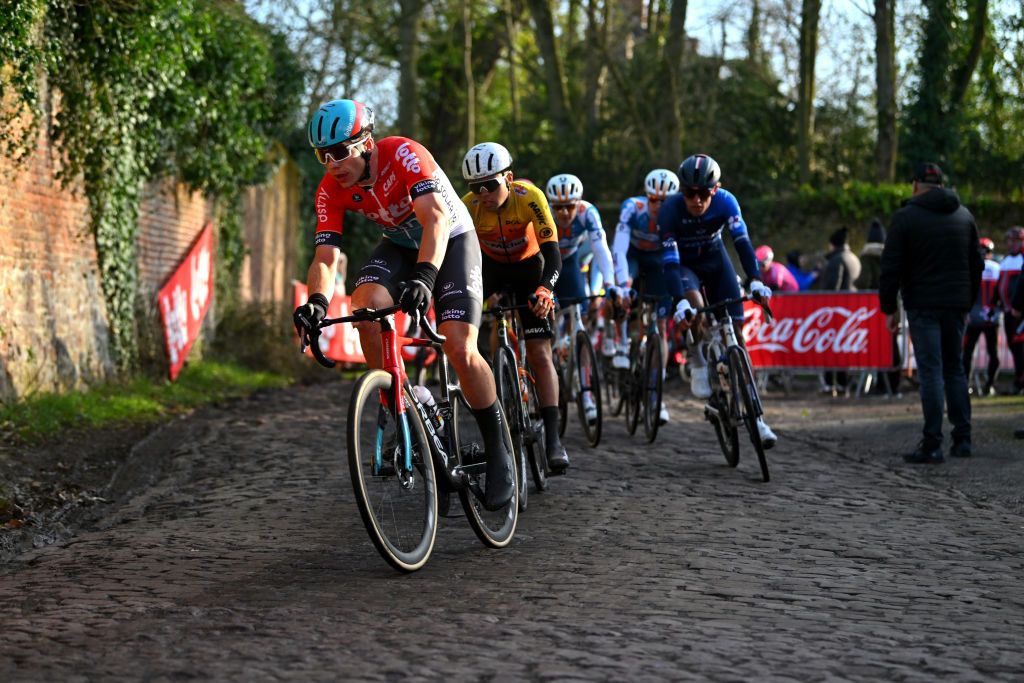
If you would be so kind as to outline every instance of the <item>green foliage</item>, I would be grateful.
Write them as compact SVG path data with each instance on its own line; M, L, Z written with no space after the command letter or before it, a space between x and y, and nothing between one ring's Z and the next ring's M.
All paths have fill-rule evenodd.
M50 87L60 93L53 124L53 144L65 161L60 175L65 182L81 177L88 197L115 357L122 370L132 366L137 355L135 316L137 281L136 241L141 190L145 181L164 175L180 179L192 189L223 197L221 254L225 259L220 273L236 279L244 253L237 207L240 187L262 180L267 175L266 152L273 136L293 124L302 82L297 63L282 39L247 17L237 3L190 0L143 0L137 3L106 2L79 3L39 1L14 3L14 11L0 13L3 54L14 56L0 81L3 96L13 95L38 112L36 67L44 66Z
M45 59L42 42L38 34L41 18L46 5L45 0L1 0L0 5L0 81L0 152L15 159L21 158L33 149L39 121L30 115L24 120L25 110L38 107L38 70Z
M145 423L161 419L168 415L213 402L246 395L257 389L284 386L290 382L289 378L279 374L253 371L232 363L205 361L186 366L175 383L138 377L130 381L99 385L84 393L40 394L0 408L0 428L27 442L33 442L57 435L69 429L106 426L115 423Z

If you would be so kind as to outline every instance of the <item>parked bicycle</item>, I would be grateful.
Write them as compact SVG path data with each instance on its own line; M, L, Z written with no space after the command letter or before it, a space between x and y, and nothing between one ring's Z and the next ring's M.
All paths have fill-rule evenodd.
M510 544L517 526L519 485L511 501L499 510L489 511L483 506L486 472L483 442L457 380L452 383L447 360L441 347L446 339L425 322L421 328L429 338L410 338L397 334L392 318L399 305L381 309L360 309L346 317L322 320L319 329L338 323L379 321L384 369L369 369L356 382L349 405L347 429L348 460L355 495L361 516L373 544L388 563L400 571L409 572L422 568L429 558L435 542L439 516L439 493L457 493L470 525L483 544L496 549ZM435 410L419 400L406 376L398 352L399 346L431 347L439 354L440 396ZM311 349L317 360L328 368L335 364L324 356L318 344L319 330L311 340ZM509 453L513 453L511 435L506 425L504 436Z
M560 435L564 435L568 419L568 407L572 402L576 404L578 416L588 443L592 447L596 447L600 441L603 420L600 370L592 339L583 325L578 305L602 297L596 296L559 298L558 302L561 309L558 314L567 317L565 332L556 345L553 358L559 386Z
M514 446L520 454L521 469L525 472L525 460L528 460L535 485L540 492L547 489L547 459L545 445L545 434L535 379L526 362L525 340L521 333L515 311L527 308L528 304L516 304L513 299L508 305L498 304L489 308L484 314L494 316L496 322L498 346L494 356L493 368L498 396L507 417ZM520 499L524 499L527 495L524 475L521 482Z
M695 314L707 313L708 321L704 337L707 341L702 346L711 381L712 394L704 408L705 419L712 423L720 446L729 466L736 467L739 461L739 424L744 425L757 454L763 481L768 482L770 478L765 451L756 422L764 413L759 396L749 356L744 346L739 343L733 321L726 309L732 304L752 300L763 308L767 323L773 320L768 304L747 296L743 296L695 309Z

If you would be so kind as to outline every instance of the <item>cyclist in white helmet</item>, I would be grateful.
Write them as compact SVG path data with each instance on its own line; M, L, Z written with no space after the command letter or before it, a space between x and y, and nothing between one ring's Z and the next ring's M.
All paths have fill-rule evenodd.
M623 288L635 287L643 280L645 294L663 297L657 307L658 323L662 346L662 362L666 364L668 355L665 334L666 320L671 304L671 299L664 279L662 243L657 222L658 213L665 199L679 191L679 180L675 173L667 169L656 169L648 173L644 181L645 195L627 198L622 204L612 252L614 265L616 286ZM614 368L629 369L629 344L624 321L619 325L617 354L613 359ZM662 403L659 419L663 424L669 421L667 406Z

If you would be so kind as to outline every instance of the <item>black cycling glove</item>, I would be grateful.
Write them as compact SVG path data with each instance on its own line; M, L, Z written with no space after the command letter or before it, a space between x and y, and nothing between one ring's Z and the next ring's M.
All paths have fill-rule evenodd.
M317 331L319 323L326 317L329 303L325 296L320 293L314 293L306 302L295 309L293 316L293 320L302 345L310 345L314 335Z
M430 303L433 289L438 272L437 268L429 262L420 262L416 264L412 275L405 283L399 299L402 311L408 314L414 314L425 315Z

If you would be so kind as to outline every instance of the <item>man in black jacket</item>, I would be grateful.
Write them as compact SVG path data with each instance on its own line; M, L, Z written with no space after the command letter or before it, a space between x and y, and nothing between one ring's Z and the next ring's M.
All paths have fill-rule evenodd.
M942 419L944 396L953 428L951 456L971 455L970 407L967 384L961 360L961 352L966 316L978 293L983 263L979 248L979 237L974 217L960 202L956 193L943 187L943 173L935 163L918 165L913 178L913 196L894 214L883 251L879 295L881 309L891 330L897 327L897 292L901 293L907 314L920 383L920 393L924 418L923 438L915 451L903 457L909 463L942 463Z

